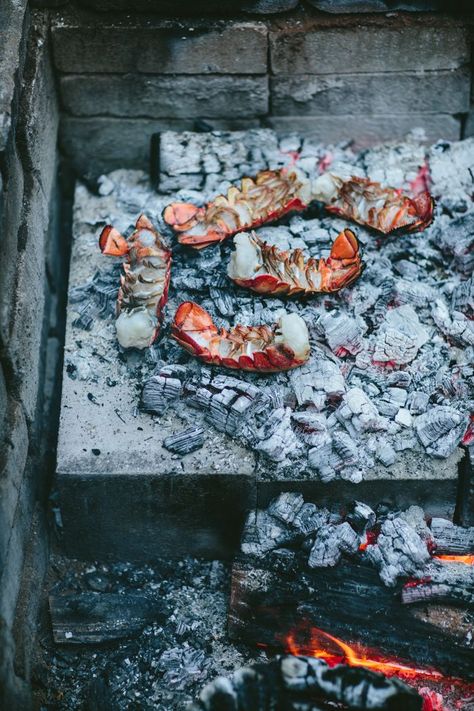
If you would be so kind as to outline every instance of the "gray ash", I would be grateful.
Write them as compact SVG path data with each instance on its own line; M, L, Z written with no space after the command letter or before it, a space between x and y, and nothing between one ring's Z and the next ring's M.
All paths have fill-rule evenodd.
M38 697L45 708L57 711L74 711L85 708L120 711L142 710L165 711L182 711L197 695L198 690L217 675L230 673L236 668L262 658L259 653L228 642L226 631L226 615L229 590L229 568L219 561L207 562L190 559L157 562L151 565L141 566L126 563L94 565L76 562L55 556L52 561L53 578L49 592L53 596L84 593L105 597L113 593L120 596L133 612L133 602L139 594L158 599L162 608L166 610L165 620L146 624L141 632L131 629L128 638L113 642L84 645L53 644L47 620L40 643L35 682Z

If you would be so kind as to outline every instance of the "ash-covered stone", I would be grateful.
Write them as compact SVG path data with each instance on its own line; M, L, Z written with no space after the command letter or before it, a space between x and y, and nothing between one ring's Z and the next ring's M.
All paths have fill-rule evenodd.
M284 492L271 502L267 509L268 513L286 524L293 524L296 516L297 516L304 503L304 499L302 494L294 492Z
M360 538L348 522L344 522L336 526L332 525L326 525L321 527L317 532L315 540L308 559L308 564L311 568L324 567L333 567L339 562L343 554L353 554L357 552L360 544Z
M416 419L415 426L416 432L420 440L427 452L433 456L441 458L446 458L453 452L463 435L469 422L469 418L467 414L464 415L454 408L450 406L434 406Z
M262 711L266 709L281 709L287 711L319 711L324 707L336 705L348 709L389 711L396 708L402 708L406 711L420 711L423 703L422 697L414 690L396 678L389 679L364 668L353 668L343 665L331 667L322 659L285 655L263 664L237 670L229 677L219 677L202 690L197 701L189 711Z
M435 602L439 601L459 605L474 607L474 565L467 565L462 563L433 561L423 570L423 576L412 581L403 587L401 597L403 604L408 604L424 602Z
M386 586L394 586L399 577L409 577L424 569L430 558L426 542L408 522L401 517L385 520L382 526L380 534L377 539L376 544L367 546L366 556L378 569L382 580Z
M363 502L357 501L353 501L349 507L346 515L346 519L357 532L363 534L367 529L372 529L376 521L376 515L372 508Z
M170 451L180 455L184 455L194 451L202 447L205 441L204 430L200 427L193 426L182 431L169 436L163 440L163 446Z
M446 302L441 299L437 299L432 305L432 311L433 319L438 327L444 335L454 342L462 346L474 346L474 322L461 312L454 309L450 311Z
M160 135L159 156L160 177L159 188L161 192L170 192L186 187L193 189L215 189L218 180L236 180L251 172L262 170L281 156L276 135L271 129L250 129L246 131L215 131L199 133L189 131L183 132L166 131Z
M465 527L458 526L446 519L435 517L431 520L430 529L434 545L437 553L446 554L458 554L460 555L474 553L474 527Z
M463 213L468 211L472 208L473 186L472 167L474 163L474 139L470 138L463 141L452 142L440 141L429 150L429 162L432 193L441 203L444 207L453 212Z
M430 333L422 326L416 313L410 305L405 305L400 307L387 311L384 321L379 330L375 345L374 361L382 363L392 363L398 365L410 363L416 356L419 350L427 341Z
M260 557L272 550L292 542L298 537L298 532L280 520L269 514L268 511L260 509L250 513L246 521L243 532L241 542L241 549L244 554Z
M182 393L183 387L183 380L187 370L179 365L163 367L156 375L154 375L147 380L143 388L141 402L142 408L147 412L154 413L160 415L164 414L167 408L179 398Z

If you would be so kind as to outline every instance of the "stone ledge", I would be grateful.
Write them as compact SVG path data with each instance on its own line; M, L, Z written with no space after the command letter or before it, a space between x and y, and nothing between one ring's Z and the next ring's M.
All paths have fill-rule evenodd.
M101 116L153 118L240 118L263 115L268 112L268 81L266 77L252 77L241 75L208 77L204 75L167 77L134 75L67 75L60 80L61 95L64 108L74 116Z
M78 118L63 115L60 126L60 149L71 163L76 173L87 180L93 181L102 174L120 168L132 168L149 169L150 159L150 142L153 135L166 130L195 130L197 122L193 119L160 119L114 118L99 117L93 118ZM212 119L210 123L215 130L236 130L257 127L261 124L257 118L232 120Z
M280 75L272 78L270 83L272 111L272 115L339 115L358 114L382 114L389 109L395 114L424 113L442 113L451 114L467 112L469 108L471 74L468 68L461 69L423 72L374 73L325 75Z
M295 131L308 138L330 144L346 140L354 139L353 147L357 150L388 140L399 140L405 138L408 133L415 128L422 127L425 132L427 142L435 142L440 139L449 140L459 140L461 133L461 123L459 119L446 114L407 114L403 115L381 115L309 116L299 117L295 116L277 117L270 117L264 122L280 134L286 134Z
M430 27L428 23L397 25L387 22L380 26L370 26L359 19L359 23L349 27L323 28L317 24L291 23L270 31L270 42L271 70L276 74L317 74L350 73L357 67L358 73L416 70L454 69L470 63L469 31L457 25Z
M72 11L59 14L52 19L52 37L56 67L63 72L136 72L164 74L264 74L267 70L267 30L264 23L247 21L208 21L196 19L191 21L161 20L154 17L132 17L125 21L115 16L100 16Z
M0 75L1 79L0 88L0 153L6 148L12 124L14 111L14 96L18 89L20 81L25 54L24 36L27 34L25 25L27 24L29 16L26 10L27 4L26 0L2 0L0 7Z

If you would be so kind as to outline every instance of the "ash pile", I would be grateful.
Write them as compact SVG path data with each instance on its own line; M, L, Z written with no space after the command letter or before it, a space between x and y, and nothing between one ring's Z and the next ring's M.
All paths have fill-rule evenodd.
M60 711L81 711L85 709L105 711L182 711L196 696L200 688L218 675L229 674L239 667L263 659L263 654L227 641L226 616L229 588L229 567L218 561L201 561L190 559L156 561L153 565L85 563L54 555L49 590L49 608L40 637L40 648L35 667L35 685L40 707Z
M417 456L445 459L474 438L469 418L474 409L474 277L474 208L473 197L474 140L425 146L416 131L405 143L382 145L355 155L348 144L328 147L292 136L279 140L271 130L255 130L233 134L161 134L159 193L149 187L145 175L134 171L117 171L99 180L99 198L92 198L84 187L77 192L76 221L90 228L109 222L124 230L134 223L139 212L146 212L174 249L170 295L161 336L144 357L150 377L145 377L141 407L159 419L171 408L184 423L164 444L179 457L206 444L207 433L213 428L239 440L255 453L263 472L297 471L300 477L361 482L375 468L395 466L402 452L411 451ZM436 200L435 222L424 232L384 239L357 225L355 231L362 245L365 270L356 283L338 293L304 300L261 297L238 287L226 276L232 244L219 244L197 252L176 243L162 217L162 209L174 200L203 205L245 175L253 175L263 167L276 168L292 164L311 177L330 169L333 173L366 176L385 185L407 190L428 171L430 190ZM275 323L282 309L300 314L310 332L311 358L306 364L287 373L267 375L225 370L202 365L169 338L169 325L178 305L185 300L197 302L209 312L218 327ZM326 215L316 204L305 213L257 230L259 238L282 249L301 248L307 257L327 257L335 237L349 223ZM87 329L90 318L111 318L116 292L111 285L114 266L104 265L99 274L72 295L73 306L79 314L75 324Z

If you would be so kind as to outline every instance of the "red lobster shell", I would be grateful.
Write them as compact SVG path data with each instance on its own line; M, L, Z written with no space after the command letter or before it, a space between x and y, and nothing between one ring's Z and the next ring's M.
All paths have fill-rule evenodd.
M123 265L124 273L121 277L121 285L119 291L116 310L117 316L116 325L118 341L123 348L145 348L155 340L160 330L163 309L167 301L171 266L171 252L166 246L150 221L144 214L137 219L135 230L127 240L117 229L109 225L102 230L99 240L99 245L102 253L113 256L126 256L127 260Z
M239 232L277 219L289 212L306 208L310 200L310 184L293 169L282 169L275 171L262 171L254 178L242 178L240 190L236 187L229 188L226 196L220 195L206 206L200 208L190 203L172 203L164 210L164 219L179 234L178 242L200 249L215 242L219 242Z
M308 332L305 322L295 313L282 315L277 323L272 327L265 325L253 327L239 325L229 330L218 330L207 311L194 302L184 302L178 308L172 326L172 335L181 346L205 362L230 368L268 373L287 370L303 364L308 359L310 350Z
M330 255L327 259L318 259L311 258L305 261L302 250L282 251L261 241L256 234L239 233L234 239L236 250L232 255L228 270L229 277L238 284L261 294L284 295L288 296L335 292L352 283L361 274L363 267L357 238L351 230L346 229L341 232L333 243Z
M430 225L433 219L434 202L429 192L425 191L413 198L403 194L401 190L382 187L379 183L373 182L366 178L352 177L346 180L331 173L325 173L315 180L312 187L313 199L318 200L324 203L327 211L358 223L372 228L384 234L388 234L397 230L409 232L422 231Z

